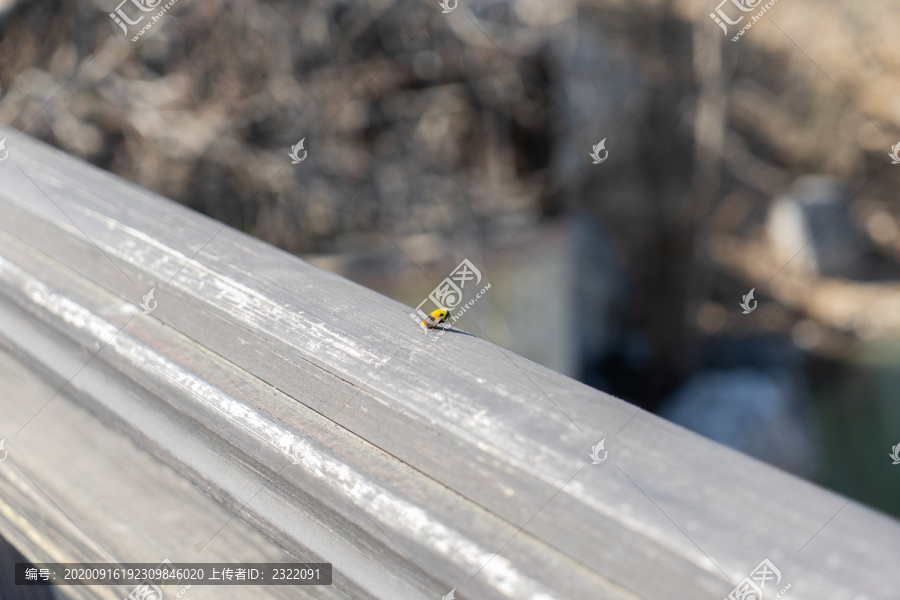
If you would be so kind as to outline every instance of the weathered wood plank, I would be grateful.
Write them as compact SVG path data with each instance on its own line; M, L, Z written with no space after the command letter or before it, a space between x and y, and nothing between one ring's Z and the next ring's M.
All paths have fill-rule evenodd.
M167 454L183 473L202 476L220 488L209 492L236 512L259 489L267 488L279 496L268 506L259 506L261 496L241 514L298 556L306 557L310 549L304 542L312 538L349 562L348 569L359 569L371 554L379 557L372 569L404 573L404 579L426 588L432 584L418 569L432 565L436 573L446 568L441 555L431 548L439 544L491 558L491 550L478 547L483 537L499 548L517 532L482 509L461 506L457 495L392 460L369 446L315 413L298 412L296 403L267 387L261 389L251 376L226 363L213 364L214 355L199 355L196 344L142 315L108 345L110 350L97 365L116 364L114 369L91 378L75 378L77 397L151 446L151 451ZM78 323L72 336L82 335L85 329L110 335L136 313L131 305L111 304L112 297L91 301L89 288L60 269L51 275L48 265L30 258L26 250L10 239L5 245L6 255L26 270L0 264L7 280L29 291L31 302ZM60 384L87 358L69 358L69 348L46 356L32 340L40 338L39 332L18 331L19 351L29 352L33 361L38 356L58 370ZM186 426L172 418L154 428L154 413L140 404L138 383L185 415ZM364 518L359 508L382 504L394 522L384 524ZM208 436L227 434L227 441L211 444L209 449L191 447L203 428L214 429ZM312 474L287 466L286 458L300 449L315 468ZM540 570L547 553L540 548L525 547L522 560ZM418 539L406 540L402 535L415 524L424 528ZM244 468L249 480L233 481L234 474L219 471ZM95 315L105 312L113 327L104 331L106 321L91 322ZM41 272L50 285L27 280L32 272ZM293 431L312 433L317 443L311 446ZM427 518L442 505L443 522ZM376 593L376 597L402 594L402 588ZM4 312L27 310L32 305L25 302ZM130 377L136 384L116 385L121 376ZM35 319L53 323L53 316L34 314ZM236 402L252 401L252 413ZM328 531L339 530L338 539L327 539ZM10 331L13 326L0 320L0 330ZM95 340L88 335L81 344L91 347ZM317 508L308 516L303 509L312 505ZM403 556L416 556L415 567ZM291 431L283 430L284 424L296 423ZM118 351L130 356L119 362ZM179 368L180 364L191 367L189 373ZM570 572L568 577L578 579L578 572ZM299 499L300 508L289 503ZM593 583L602 590L602 580ZM261 436L268 444L258 444Z
M336 564L335 583L356 597L438 597L454 586L462 598L722 597L766 555L778 564L798 598L890 598L900 583L887 558L900 550L900 527L893 519L825 491L738 454L472 336L447 334L434 343L411 321L404 306L18 135L0 172L0 203L5 241L0 242L0 294L31 320L56 329L53 335L89 349L124 327L96 359L99 381L80 384L78 399L115 423L234 511L262 484L268 489L240 515L290 552L313 552ZM178 446L153 445L163 428L141 438L143 413L168 414L172 423L190 424ZM62 380L66 370L44 358L10 323L0 329L6 344ZM606 437L611 460L591 466L589 447ZM110 398L103 389L117 379L133 398L132 404ZM154 287L159 308L147 316L133 308ZM284 468L298 452L303 460Z
M113 430L62 394L38 416L34 429L26 429L6 446L10 454L0 467L0 532L29 554L33 562L137 562L160 563L165 557L174 562L292 562L296 560L240 520L232 521L216 538L211 537L232 516L224 508L137 446L124 435ZM5 392L0 396L0 430L13 432L57 391L5 354L0 352L0 378ZM333 588L273 587L256 587L252 594L259 598L347 598ZM67 586L53 589L57 597L123 599L134 586ZM192 586L190 598L245 598L248 588ZM25 590L18 589L9 598L25 597ZM1 565L11 575L12 564ZM170 593L173 598L180 586Z

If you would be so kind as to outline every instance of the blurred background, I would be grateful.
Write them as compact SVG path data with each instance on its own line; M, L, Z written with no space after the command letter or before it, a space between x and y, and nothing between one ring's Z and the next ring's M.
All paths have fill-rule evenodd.
M269 0L179 0L134 43L142 23L121 29L109 15L119 9L134 20L158 0L0 1L0 122L413 307L465 258L478 267L492 288L455 326L798 475L900 517L900 470L888 456L900 439L900 170L887 155L900 140L900 5L866 0L783 0L734 43L710 17L717 0L462 0L446 14L437 0ZM308 157L292 166L288 153L302 138ZM588 154L604 139L607 160L595 165ZM752 288L757 308L746 315L739 304ZM733 19L741 13L730 3L718 6Z

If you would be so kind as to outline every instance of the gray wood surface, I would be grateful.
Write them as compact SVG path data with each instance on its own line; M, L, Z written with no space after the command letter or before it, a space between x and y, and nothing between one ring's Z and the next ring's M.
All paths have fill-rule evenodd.
M459 598L723 598L767 556L779 567L791 598L896 599L900 578L893 564L900 548L900 524L891 518L746 457L470 335L427 336L407 315L411 309L2 127L11 157L0 165L0 344L53 385L61 385L77 373L65 392L295 557L335 564L335 591L354 598L439 598L455 587ZM604 438L609 460L594 466L587 453ZM147 315L137 305L153 287L158 307Z
M236 519L211 540L212 536L232 514L151 455L138 448L128 437L114 430L62 394L37 418L39 422L6 445L9 455L0 468L0 530L14 545L27 551L33 562L141 562L158 564L166 558L176 564L187 562L292 562L296 560L245 523ZM20 426L57 391L4 353L0 353L0 376L5 392L0 398L0 426L4 432ZM122 600L135 586L62 586L51 588L57 598L99 598ZM272 586L253 589L253 597L277 599L298 598L347 598L336 590ZM247 597L247 588L191 586L190 599L238 599ZM27 598L27 591L47 588L0 589L0 597ZM174 598L183 586L165 587L167 598ZM5 563L0 567L11 572L13 564Z

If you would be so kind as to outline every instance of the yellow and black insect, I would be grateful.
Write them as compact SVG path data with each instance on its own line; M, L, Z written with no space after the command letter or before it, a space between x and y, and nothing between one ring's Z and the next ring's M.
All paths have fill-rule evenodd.
M442 309L436 309L425 319L420 324L421 326L432 329L436 328L439 324L447 322L449 318L449 311Z

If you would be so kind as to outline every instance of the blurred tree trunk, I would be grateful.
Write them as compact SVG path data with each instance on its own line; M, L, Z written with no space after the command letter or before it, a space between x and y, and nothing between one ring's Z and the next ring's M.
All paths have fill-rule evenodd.
M707 222L714 205L721 178L721 159L726 131L728 75L723 67L722 37L718 30L703 19L693 21L693 43L696 54L693 64L698 91L693 123L694 144L693 171L690 190L678 214L678 224L685 235L679 253L684 260L677 263L683 266L684 277L682 299L680 306L682 318L672 318L667 322L674 330L670 339L677 341L670 349L674 364L681 368L688 368L696 346L697 330L693 325L700 300L709 296L709 286L714 274L710 271L716 267L702 253L708 231Z

